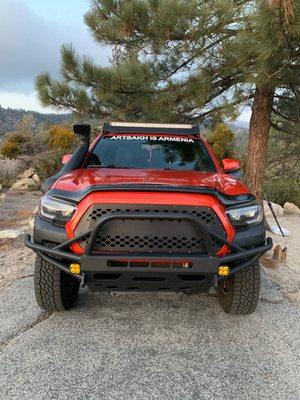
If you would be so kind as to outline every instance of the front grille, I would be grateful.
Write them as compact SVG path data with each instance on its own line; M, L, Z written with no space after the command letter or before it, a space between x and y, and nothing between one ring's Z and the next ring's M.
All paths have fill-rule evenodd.
M117 212L126 214L143 213L147 213L152 212L156 214L161 214L165 216L169 213L175 213L191 214L200 218L203 222L209 226L215 222L216 215L208 208L202 208L198 207L194 209L189 210L185 207L181 209L180 207L169 208L165 208L165 206L159 207L149 206L146 208L143 207L139 208L105 208L98 206L94 209L88 210L88 214L87 221L91 220L96 221L101 217L109 214L113 214Z
M175 248L178 249L190 249L202 247L204 243L202 238L193 237L189 237L191 238L179 236L175 237L169 237L165 236L161 237L157 236L137 236L131 237L128 235L118 235L114 236L108 235L107 236L98 238L96 242L96 247L109 247L114 248L118 247L123 248L134 248L146 250L158 249L160 250L166 248L170 250Z
M206 253L205 244L200 232L192 222L183 220L167 220L168 213L180 213L193 215L198 218L212 231L218 234L226 239L226 233L223 226L214 211L208 207L192 206L136 205L131 207L127 205L99 205L90 206L82 218L76 229L75 234L77 236L93 228L102 216L112 214L119 213L124 214L124 219L110 221L103 226L96 241L94 248L94 252L130 252L134 253L138 252L149 253L161 252L168 253ZM146 220L126 220L126 215L133 215L139 213L152 213L160 215L165 218L154 220L150 218ZM222 245L214 239L214 246L217 251ZM86 241L79 242L82 247L85 247Z

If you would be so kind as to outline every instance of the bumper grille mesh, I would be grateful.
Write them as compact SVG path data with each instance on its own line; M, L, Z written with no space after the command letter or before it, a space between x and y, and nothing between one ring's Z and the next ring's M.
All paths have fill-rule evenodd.
M159 249L160 250L166 248L170 250L175 249L187 249L189 250L195 248L203 247L204 242L202 238L193 237L189 238L180 236L176 237L169 237L165 236L161 237L155 236L139 236L131 237L127 235L119 235L113 236L107 235L107 236L98 238L96 242L96 247L104 247L119 248L142 249L148 251L155 249Z
M215 213L212 209L205 207L188 206L142 205L129 207L128 205L102 205L98 204L90 207L86 212L77 227L75 234L79 235L94 227L101 217L106 215L118 213L124 214L124 219L111 221L104 225L95 244L94 251L113 252L139 252L194 253L206 253L203 237L192 222L178 220L167 220L168 213L180 213L189 214L197 217L211 230L226 238L226 233L223 226ZM134 220L126 220L126 215L131 215L137 213L154 213L158 215L162 215L163 219L153 220L149 215L149 220L142 221ZM222 246L216 241L213 242L217 251ZM83 241L79 243L83 248L87 242Z
M92 219L90 220L96 221L103 216L109 214L113 214L117 212L126 214L143 213L152 212L156 214L161 214L165 216L169 213L177 213L190 214L196 216L202 220L208 226L212 225L215 221L216 216L213 212L208 209L199 210L187 210L186 208L182 210L178 210L178 208L166 208L162 209L156 208L151 209L149 208L128 208L124 209L118 208L117 209L111 208L97 208L91 211L90 211L88 215L87 220Z

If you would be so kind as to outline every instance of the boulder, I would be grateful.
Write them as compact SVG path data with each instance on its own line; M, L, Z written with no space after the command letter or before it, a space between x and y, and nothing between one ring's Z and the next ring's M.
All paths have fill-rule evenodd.
M30 217L28 224L28 232L32 237L34 233L34 223L35 219L32 215L32 217Z
M3 185L1 183L0 186L0 192L3 188Z
M38 212L38 207L36 207L29 219L28 224L28 232L33 238L34 232L34 224L36 215Z
M29 168L19 175L18 174L18 179L23 180L21 179L31 178L34 174L35 176L35 172L34 168L31 167Z
M31 176L31 178L36 184L37 185L39 186L41 183L40 177L39 177L37 173L35 173L35 174Z
M300 214L300 210L299 207L297 207L294 203L286 202L283 207L285 211L286 210L289 214Z
M284 209L278 204L271 202L271 204L276 215L277 216L283 216L284 214ZM266 217L271 217L272 215L272 213L269 206L268 207L268 203L264 200L263 202L264 212Z
M27 190L36 186L36 184L34 180L30 178L26 178L19 180L15 182L12 186L10 190Z
M4 194L0 195L0 199L1 201L5 201L6 197L6 196L5 192Z

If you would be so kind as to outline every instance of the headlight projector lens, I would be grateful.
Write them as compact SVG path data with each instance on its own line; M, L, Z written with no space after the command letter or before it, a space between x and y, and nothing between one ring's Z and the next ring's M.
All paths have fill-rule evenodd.
M46 219L51 220L56 220L67 221L70 219L77 208L76 206L72 204L46 195L41 198L40 203L39 211L40 215Z
M231 222L234 226L241 226L246 225L250 226L257 225L262 221L263 217L263 210L261 205L251 205L253 206L249 206L231 209L227 210L226 213Z

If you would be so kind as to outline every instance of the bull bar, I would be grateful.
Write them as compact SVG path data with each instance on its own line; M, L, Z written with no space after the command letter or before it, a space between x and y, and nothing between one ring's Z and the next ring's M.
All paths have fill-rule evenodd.
M112 268L107 263L111 261L122 261L126 260L127 266L113 267L113 272L140 272L147 270L147 273L156 272L159 269L151 264L157 262L162 262L170 263L170 268L164 268L164 272L174 272L184 274L193 274L202 273L215 275L219 283L229 278L217 276L219 266L226 264L233 264L230 270L230 275L233 275L242 270L248 267L258 260L260 256L272 248L273 242L271 238L267 238L266 244L247 249L242 248L228 241L221 236L213 232L199 219L195 216L183 213L171 213L165 215L150 213L124 214L126 213L115 213L102 216L94 227L86 232L72 239L66 241L52 248L32 242L30 234L25 234L24 241L26 246L31 249L44 259L54 265L61 270L75 277L83 284L85 283L85 274L88 272L111 272ZM163 253L155 252L151 253L115 252L101 252L93 253L93 249L102 227L108 222L116 219L121 220L169 220L188 221L195 225L202 235L207 254L199 253L188 254L177 253ZM70 245L83 239L88 239L82 255L73 254L69 249ZM213 237L222 245L227 245L230 251L226 256L218 256L213 243ZM77 263L81 265L81 273L77 275L72 274L68 267L68 263ZM148 262L148 267L136 266L131 268L130 261ZM187 263L192 266L186 269L178 266L180 262Z

